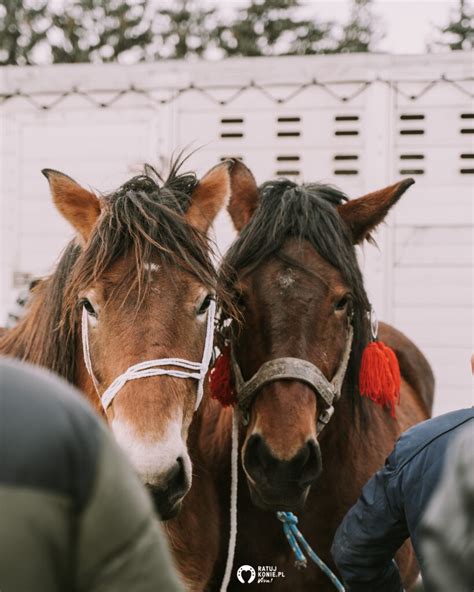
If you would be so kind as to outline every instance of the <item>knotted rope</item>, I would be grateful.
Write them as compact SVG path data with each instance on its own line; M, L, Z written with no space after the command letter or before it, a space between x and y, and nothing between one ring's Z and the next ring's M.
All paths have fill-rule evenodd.
M311 547L302 534L297 526L298 522L298 518L291 512L285 512L279 511L276 516L283 524L283 530L290 546L295 555L296 559L295 565L299 568L307 568L307 559L301 547L302 547L311 560L317 565L330 580L336 589L340 592L345 592L345 588L339 580L324 562L320 558Z

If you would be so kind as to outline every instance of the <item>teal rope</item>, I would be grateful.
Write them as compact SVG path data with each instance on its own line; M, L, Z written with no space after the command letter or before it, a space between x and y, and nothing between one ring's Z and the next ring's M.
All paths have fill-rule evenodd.
M330 580L339 592L345 592L345 589L341 582L320 558L310 546L298 528L298 518L291 512L283 512L279 511L276 516L283 524L283 531L296 558L295 564L297 568L303 568L307 567L307 559L301 548L302 547L311 560L317 565Z

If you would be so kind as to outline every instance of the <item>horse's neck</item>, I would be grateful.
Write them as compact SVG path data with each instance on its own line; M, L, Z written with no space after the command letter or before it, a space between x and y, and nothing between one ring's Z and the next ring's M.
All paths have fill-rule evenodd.
M24 315L15 327L2 333L0 340L0 352L4 355L14 357L30 363L39 365L58 372L59 358L53 354L52 342L56 339L52 329L51 313L48 308L48 291L44 287L33 299Z
M227 470L230 466L230 462L232 439L232 408L228 407L222 407L221 404L213 400L209 400L208 404L204 411L201 430L201 444L202 450L205 450L208 460L216 474L222 470Z
M339 466L354 457L354 447L359 452L372 437L371 432L378 420L373 415L372 410L365 400L353 402L354 394L347 389L344 384L339 401L334 406L334 412L328 424L320 436L319 441L323 455L332 460Z
M210 442L213 438L215 425L213 409L213 404L206 389L201 403L194 415L189 429L187 441L187 446L193 460L198 460L198 462L208 461L212 463L214 459L209 456L208 451L213 450L214 446Z
M347 510L356 500L363 486L368 480L382 465L390 451L397 436L398 427L383 408L364 398L355 405L351 398L358 395L343 391L341 398L335 407L335 411L328 425L319 439L323 462L323 472L320 478L312 488L305 511L318 512L317 508L321 508L323 503L327 506L324 511L330 512L329 505L335 511L341 508Z
M72 321L69 314L62 314L63 298L65 281L61 274L59 279L55 273L47 279L42 280L35 290L30 303L24 316L14 328L4 334L0 339L0 352L5 355L15 357L27 362L44 367L58 374L70 382L73 382L75 357L73 331L69 325Z
M33 317L35 313L40 307L40 303L37 303L35 307L31 306L26 313L14 327L8 330L2 329L0 335L0 352L4 355L17 358L35 363L31 358L38 354L38 349L33 347L34 339L35 335L34 330L34 322Z

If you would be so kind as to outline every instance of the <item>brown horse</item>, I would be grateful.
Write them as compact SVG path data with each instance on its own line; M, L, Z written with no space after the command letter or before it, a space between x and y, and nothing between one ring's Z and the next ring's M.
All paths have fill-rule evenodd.
M177 164L165 182L149 167L145 173L128 181L114 193L99 198L65 175L52 170L45 170L55 205L78 234L65 250L53 274L38 285L26 314L19 324L0 338L0 354L17 357L50 369L78 387L105 418L150 491L161 516L168 519L176 515L191 487L191 462L197 483L181 516L167 523L168 534L182 574L190 589L202 590L211 572L218 548L216 501L211 479L206 478L206 466L196 446L198 419L195 426L191 426L196 405L198 381L167 375L128 381L119 391L109 406L102 407L100 398L106 388L121 374L136 363L170 357L199 362L203 355L208 311L216 290L216 273L209 257L209 245L205 235L213 219L231 194L234 162L225 162L211 170L199 182L193 174L179 174ZM89 353L85 354L83 333L88 333ZM187 560L188 553L199 559L195 563ZM87 372L87 356L92 368ZM198 529L201 515L205 520Z
M312 563L304 570L296 570L294 558L274 512L278 510L296 511L300 529L313 548L334 571L330 548L336 528L361 491L362 486L382 464L401 431L430 416L435 380L427 361L415 345L394 328L382 324L379 337L396 351L402 374L401 398L394 420L388 411L358 393L358 382L361 354L369 339L368 301L353 245L363 242L412 183L406 180L351 202L333 187L317 184L299 185L287 180L268 182L258 189L249 171L244 172L247 191L241 199L232 197L228 209L239 235L229 251L223 265L226 289L232 291L240 309L241 323L223 324L224 337L231 342L234 356L233 373L239 368L246 382L271 360L287 357L313 363L329 381L338 370L348 338L348 324L352 325L353 341L339 401L335 402L332 420L320 391L298 377L264 381L250 399L245 425L241 424L237 543L233 574L229 589L240 589L235 573L240 565L275 566L287 576L273 581L272 590L333 590L331 582ZM216 586L222 577L229 527L229 496L231 412L217 403L209 408L202 434L203 445L212 455L222 511L221 553L215 572ZM405 544L396 557L407 587L416 578L417 566L410 544ZM328 424L319 433L320 419ZM257 580L245 589L256 589Z

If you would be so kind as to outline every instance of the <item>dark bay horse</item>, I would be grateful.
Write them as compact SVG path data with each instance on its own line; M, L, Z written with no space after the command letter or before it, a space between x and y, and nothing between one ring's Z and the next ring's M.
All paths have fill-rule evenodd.
M228 209L239 235L223 262L225 289L232 292L240 310L241 323L223 324L226 339L231 341L234 355L233 374L238 366L246 382L267 362L287 356L312 363L331 381L342 360L350 323L353 331L352 347L339 399L334 405L334 414L320 434L317 430L318 420L324 417L326 406L320 392L302 380L289 378L270 381L253 394L246 425L240 425L237 547L230 590L241 589L235 576L238 566L275 566L287 576L272 582L272 590L333 590L331 582L311 562L305 571L294 568L294 558L275 513L278 509L297 512L300 530L323 560L335 571L329 551L336 528L361 491L362 486L382 464L401 431L430 416L435 382L428 362L412 342L394 328L381 324L379 336L396 351L402 374L401 396L394 420L388 410L359 395L358 384L361 356L369 338L368 301L354 246L365 240L412 183L409 179L350 202L335 188L319 184L298 185L288 179L266 183L258 189L250 172L246 170L245 195L231 198ZM216 403L208 408L202 432L203 445L211 454L222 512L221 556L215 570L216 585L221 579L228 545L231 411ZM396 557L407 587L413 583L418 570L411 546L406 543ZM248 589L258 589L256 580Z
M179 378L180 366L176 375L152 375L140 380L131 379L121 387L109 405L101 405L101 399L107 387L137 363L168 358L200 362L203 357L209 311L218 288L206 233L219 210L231 195L234 163L225 162L212 169L198 182L194 174L180 174L176 165L165 182L149 167L111 194L99 197L63 174L52 170L44 170L57 209L74 228L78 236L66 248L54 272L36 287L28 311L16 327L1 336L0 352L50 369L78 387L108 422L121 445L149 489L161 518L172 519L183 505L183 499L190 490L189 501L178 517L168 521L166 527L179 568L190 590L202 590L211 572L218 548L217 503L211 479L206 478L206 466L196 444L199 420L191 426L197 402L198 381ZM192 471L198 485L191 489ZM198 558L196 562L188 561L188 554Z

